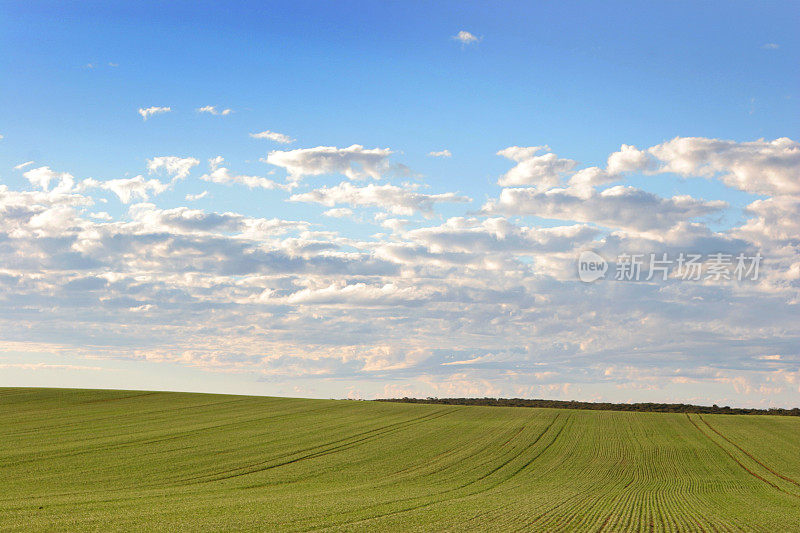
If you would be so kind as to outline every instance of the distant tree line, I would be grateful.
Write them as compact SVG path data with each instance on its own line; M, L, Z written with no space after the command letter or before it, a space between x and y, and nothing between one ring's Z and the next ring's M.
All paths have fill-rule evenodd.
M379 399L375 401L409 403L492 406L552 408L596 410L625 411L679 413L717 414L762 415L800 416L800 408L785 409L781 408L758 409L754 408L732 408L728 406L720 407L718 405L706 406L687 404L648 403L622 403L592 402L512 398L443 398L429 397L424 399L405 397L401 398Z

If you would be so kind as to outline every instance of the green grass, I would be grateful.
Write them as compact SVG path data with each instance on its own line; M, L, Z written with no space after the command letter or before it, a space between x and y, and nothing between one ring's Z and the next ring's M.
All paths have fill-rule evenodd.
M0 388L0 530L225 530L470 531L558 530L615 531L800 531L800 419L793 417L709 415L405 404L150 392Z

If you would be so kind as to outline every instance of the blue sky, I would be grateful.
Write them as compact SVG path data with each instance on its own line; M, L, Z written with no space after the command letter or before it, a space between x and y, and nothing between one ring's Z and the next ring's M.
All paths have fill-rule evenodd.
M0 22L0 100L0 182L9 192L5 208L6 312L0 319L0 384L150 387L312 396L455 395L527 395L589 399L671 399L755 404L798 403L796 237L787 221L796 217L799 11L793 3L402 3L4 2ZM738 287L667 283L661 287L588 287L564 276L571 259L588 247L602 252L755 249L771 253L772 265L756 296ZM319 167L319 147L330 147L346 166L370 157L376 175L354 177ZM777 315L771 327L743 327L759 306L741 307L756 300ZM630 305L618 310L619 320L584 318L605 309L610 298ZM251 268L256 250L295 269ZM664 327L685 333L686 340L664 356ZM595 166L603 173L579 192L574 173ZM252 233L273 218L294 223L285 233ZM169 156L188 164L185 176L149 162ZM634 145L639 158L613 168L608 157ZM497 152L514 147L549 147L514 159ZM249 135L267 130L295 139L285 144ZM251 188L234 176L260 177L273 184ZM170 107L144 120L139 109ZM548 153L563 166L542 168ZM226 179L212 178L215 167L229 170ZM223 331L221 324L245 325L251 329ZM67 172L72 185L53 192ZM461 30L473 36L467 43L454 38ZM220 257L238 266L218 270ZM640 337L624 338L635 322ZM208 105L225 114L197 112ZM27 212L25 225L12 217ZM169 247L182 238L192 245ZM429 156L446 149L451 157Z

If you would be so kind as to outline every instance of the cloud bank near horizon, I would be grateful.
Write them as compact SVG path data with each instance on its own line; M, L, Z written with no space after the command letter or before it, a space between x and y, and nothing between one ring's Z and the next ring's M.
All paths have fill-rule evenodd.
M388 148L319 146L269 152L265 160L273 169L267 177L239 173L220 156L209 161L209 171L197 170L201 159L186 155L153 155L133 177L100 180L30 161L11 169L27 186L0 185L0 344L21 352L48 352L98 360L120 358L179 365L266 380L336 380L364 385L370 396L513 396L596 399L598 385L635 399L653 394L682 401L704 401L685 392L714 386L734 402L755 404L790 403L800 395L800 143L787 138L741 142L697 137L679 137L642 149L626 144L593 167L553 153L548 146L510 146L496 153L510 164L481 204L458 191L432 190L398 160L403 152ZM581 251L591 249L609 259L628 252L762 253L766 261L757 281L655 279L636 283L607 279L590 285L579 282L574 262ZM232 186L318 210L328 223L189 207L169 195L178 181L195 188L185 199L222 198ZM632 176L657 182L667 176L713 181L747 195L749 202L740 213L726 201L687 194L661 195L630 183ZM267 131L251 136L288 144L293 138ZM143 120L171 108L140 109ZM342 181L319 186L313 179L324 176ZM446 149L429 155L454 159Z

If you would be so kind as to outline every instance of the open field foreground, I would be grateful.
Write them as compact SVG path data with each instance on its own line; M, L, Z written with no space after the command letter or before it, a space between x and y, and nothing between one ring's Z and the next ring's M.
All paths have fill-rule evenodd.
M36 389L0 389L0 530L160 530L169 529L406 531L410 530L505 531L525 530L648 531L800 531L800 419L794 417L702 415L380 403L152 392Z

